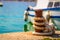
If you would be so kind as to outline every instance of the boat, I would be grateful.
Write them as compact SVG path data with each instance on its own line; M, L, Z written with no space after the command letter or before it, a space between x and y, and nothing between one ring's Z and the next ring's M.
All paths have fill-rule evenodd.
M2 1L1 3L0 1L0 7L4 6L3 5Z
M35 15L35 10L43 10L43 15L45 18L45 20L48 16L49 14L50 16L50 17L53 21L51 23L53 22L55 29L56 29L60 30L60 0L37 0L37 3L35 7L30 6L25 10L24 14L28 12L29 13L28 16L28 20L30 20L33 24ZM48 34L52 33L50 31L49 33L45 33L45 35ZM42 33L38 33L36 34L40 34ZM35 33L35 32L34 31L34 33ZM43 32L43 34L44 34L44 33Z

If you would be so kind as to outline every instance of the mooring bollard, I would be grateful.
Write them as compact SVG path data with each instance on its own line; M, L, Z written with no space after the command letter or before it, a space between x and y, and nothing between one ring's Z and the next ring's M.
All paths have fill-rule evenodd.
M48 20L44 18L42 14L43 14L43 10L35 10L35 16L33 24L33 26L35 30L36 31L32 33L34 34L43 35L52 35L53 34L53 30L49 24Z
M33 26L35 28L35 32L43 32L45 29L44 21L45 21L44 17L42 16L43 10L35 10L35 16Z

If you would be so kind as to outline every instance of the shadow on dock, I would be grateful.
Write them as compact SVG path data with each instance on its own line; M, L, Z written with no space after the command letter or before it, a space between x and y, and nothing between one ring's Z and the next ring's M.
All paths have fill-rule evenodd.
M60 38L60 34L55 34L50 37L54 38Z

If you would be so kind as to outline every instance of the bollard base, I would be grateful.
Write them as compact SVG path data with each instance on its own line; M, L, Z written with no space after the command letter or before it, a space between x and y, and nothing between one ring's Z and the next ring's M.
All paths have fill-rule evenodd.
M53 34L52 30L51 32L46 33L40 32L42 33L36 32L31 33L34 35L42 35L40 36L49 35L53 35Z

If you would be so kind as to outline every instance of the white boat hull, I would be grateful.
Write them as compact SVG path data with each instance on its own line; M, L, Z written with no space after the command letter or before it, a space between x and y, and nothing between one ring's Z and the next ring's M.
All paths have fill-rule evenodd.
M60 31L60 18L57 17L60 17L60 11L50 11L51 12L51 16L56 17L58 18L52 18L54 22L54 24ZM32 22L34 22L34 20L35 12L33 11L29 11L30 16L29 14L28 19L28 20ZM46 16L48 12L49 11L44 11L43 14L44 17L46 17Z
M51 19L53 19L54 23L58 30L59 28L60 30L60 11L52 11L52 12L51 16L55 16Z

